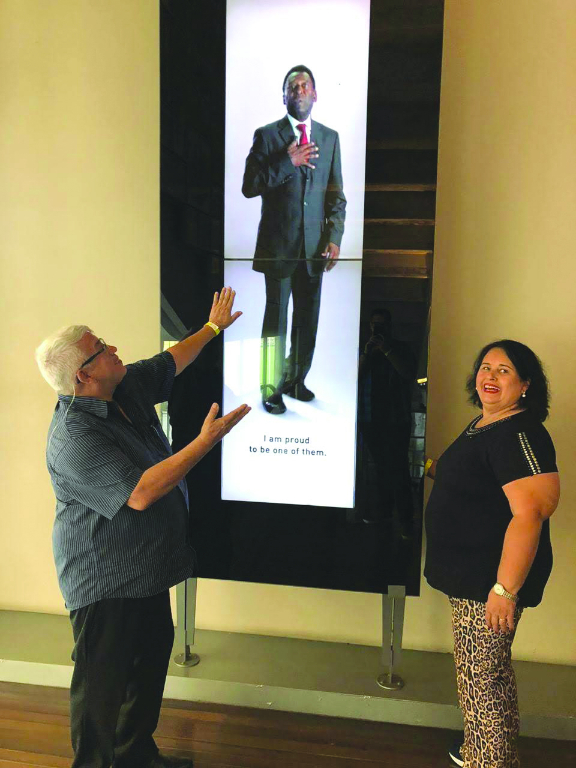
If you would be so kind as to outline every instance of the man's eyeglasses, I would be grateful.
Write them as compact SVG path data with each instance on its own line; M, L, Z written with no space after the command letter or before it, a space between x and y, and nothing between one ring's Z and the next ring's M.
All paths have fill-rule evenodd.
M102 346L102 349L101 349L87 359L80 365L79 370L87 365L93 361L97 357L104 352L107 351L108 347L106 343L105 343L103 339L99 338L98 341Z

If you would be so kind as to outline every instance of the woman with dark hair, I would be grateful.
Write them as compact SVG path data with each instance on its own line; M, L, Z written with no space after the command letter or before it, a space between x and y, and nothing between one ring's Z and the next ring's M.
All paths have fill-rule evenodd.
M539 605L553 564L548 521L559 501L559 480L553 443L542 422L548 417L549 386L540 360L526 345L510 340L500 340L487 345L479 353L466 386L472 403L482 410L437 461L427 459L424 473L435 481L426 512L427 549L425 575L430 585L450 597L459 702L464 718L464 741L449 752L454 763L467 768L517 768L519 764L517 745L519 719L515 679L511 664L511 645L523 608Z

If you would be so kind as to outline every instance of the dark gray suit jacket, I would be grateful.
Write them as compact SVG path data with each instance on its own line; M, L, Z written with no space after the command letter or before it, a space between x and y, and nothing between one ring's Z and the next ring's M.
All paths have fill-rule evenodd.
M295 270L300 253L304 249L309 275L320 274L326 265L321 253L329 242L340 246L344 229L346 200L343 189L339 140L337 132L312 120L311 138L319 147L319 158L311 162L316 168L294 167L287 153L287 147L294 139L294 133L287 116L280 120L255 130L253 144L246 162L242 191L247 198L262 196L262 208L253 265L253 269L272 277L288 277Z

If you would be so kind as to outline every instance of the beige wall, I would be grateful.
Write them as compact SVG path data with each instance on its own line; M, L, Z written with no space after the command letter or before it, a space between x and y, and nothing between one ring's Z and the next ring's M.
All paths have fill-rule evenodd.
M430 448L437 453L462 428L469 416L461 388L462 379L476 351L490 339L514 337L532 346L546 363L553 392L551 417L547 425L555 441L562 478L562 501L552 523L555 567L541 607L526 612L515 644L517 657L576 663L576 616L574 598L576 583L576 480L572 467L575 451L576 401L573 393L576 370L576 314L575 310L576 254L576 113L573 106L576 87L576 10L573 0L517 0L503 3L493 0L472 3L450 0L446 4L444 66L442 84L431 360Z
M43 463L43 445L53 397L34 368L31 351L45 333L67 322L87 322L119 345L129 360L156 350L158 334L158 17L155 0L52 0L5 0L0 6L0 224L2 235L1 313L2 463L3 510L0 543L0 607L62 612L49 545L54 502ZM555 396L550 424L563 472L563 499L552 528L557 564L542 607L526 613L515 645L518 658L576 663L576 621L573 596L576 579L575 485L569 469L575 453L576 414L572 392L575 369L574 300L576 232L572 222L576 208L576 113L570 111L576 86L575 24L572 0L516 0L512 2L447 0L431 353L430 449L440 452L470 418L461 385L477 348L491 338L508 334L532 345L547 363ZM379 596L207 581L199 585L198 624L208 628L379 644ZM407 647L441 650L450 649L449 615L445 599L424 585L421 598L408 600L405 639Z
M62 604L51 556L51 532L54 502L43 458L47 428L56 396L40 377L33 356L34 349L47 333L69 323L89 323L98 334L116 344L128 359L143 357L159 349L159 231L158 16L156 0L3 0L0 4L0 410L1 433L0 606L31 610L62 611Z

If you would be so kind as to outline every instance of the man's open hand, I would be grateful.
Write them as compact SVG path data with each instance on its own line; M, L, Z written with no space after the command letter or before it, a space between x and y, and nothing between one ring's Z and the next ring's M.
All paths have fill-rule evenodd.
M248 414L251 409L248 405L244 404L238 407L221 418L216 418L219 410L218 404L214 403L211 407L201 429L200 437L204 438L209 442L211 447L217 444L237 424Z
M330 242L326 247L322 253L322 257L327 260L325 267L325 271L330 271L334 268L339 257L340 249L336 244Z
M236 293L230 287L226 287L221 290L220 295L217 291L214 295L213 302L209 317L209 321L217 325L220 329L224 330L234 323L243 313L238 311L231 315Z
M315 170L315 166L311 162L319 157L319 153L318 148L314 142L310 142L305 144L298 144L296 139L287 147L287 152L294 167L305 166Z

